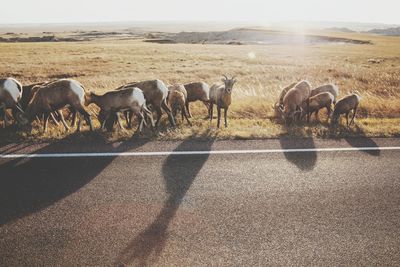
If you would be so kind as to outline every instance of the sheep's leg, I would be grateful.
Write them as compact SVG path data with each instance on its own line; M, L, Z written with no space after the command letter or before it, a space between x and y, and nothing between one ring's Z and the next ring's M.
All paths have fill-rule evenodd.
M167 113L169 120L170 123L172 127L176 126L174 119L174 118L171 111L166 102L166 99L164 99L161 104L162 109Z
M86 121L90 128L90 131L93 131L93 127L92 122L90 116L90 115L83 107L79 110L78 110L84 117L85 121Z
M346 124L348 128L349 125L349 112L347 112L346 115Z
M43 133L46 133L47 131L48 125L49 113L45 113L43 117L44 120L44 124Z
M221 107L217 106L217 111L218 115L217 122L217 128L220 128L220 124L221 114Z
M184 107L183 106L181 110L182 116L182 124L184 119L185 118L189 125L190 126L192 126L192 124L189 120L188 115L186 111L186 108Z
M72 112L72 118L71 127L75 127L76 123L77 116L77 112L78 111L74 110Z
M224 117L225 123L225 127L228 127L227 118L227 114L228 108L225 108L224 111Z
M189 118L192 118L192 113L191 115L189 107L189 103L190 102L186 101L185 105Z
M352 118L350 122L350 126L353 122L354 124L354 120L358 106L355 106L354 110L353 108L353 114Z
M69 128L62 113L62 112L59 113L61 122L62 123L64 127L66 132L70 131L69 130Z
M115 112L117 113L115 114L117 118L117 123L119 127L121 130L125 130L123 126L122 125L120 118L119 112Z
M213 115L213 103L210 103L209 112L210 123L211 121L212 123Z
M155 124L154 125L153 115L151 111L146 108L148 107L144 106L142 108L144 113L145 121L148 117L150 119L150 123L151 123L152 130L154 130Z
M318 122L319 120L319 115L318 117L319 110L315 111L315 117Z
M141 112L137 112L136 116L137 116L139 123L138 127L136 131L137 133L138 131L141 135L143 128L144 123L145 125L145 118Z
M155 106L155 110L157 114L157 119L155 125L156 123L156 127L159 127L160 122L162 114L161 107L157 106L156 108Z
M330 105L328 106L327 107L327 115L328 117L327 122L329 122L329 119L331 115L332 110L331 109L331 105Z
M58 121L54 115L52 111L50 114L50 117L56 126L59 126L59 122ZM53 112L59 117L61 117L60 112L59 114L59 110L58 112L57 110Z
M101 125L101 130L105 131L103 130L105 130L106 123L110 116L110 112L108 112L105 117Z

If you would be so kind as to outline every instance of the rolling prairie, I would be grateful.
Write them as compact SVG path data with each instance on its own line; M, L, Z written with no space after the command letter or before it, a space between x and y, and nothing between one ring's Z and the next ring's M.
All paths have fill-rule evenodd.
M71 78L79 80L87 89L100 92L114 89L128 82L159 78L167 84L197 81L204 81L210 84L220 81L222 74L236 75L238 82L233 89L233 101L229 114L230 127L217 130L215 121L210 125L209 121L204 119L206 112L205 107L199 103L191 104L193 128L179 121L179 128L172 130L165 129L156 137L162 139L180 139L192 137L241 138L258 138L275 137L287 134L301 136L336 137L354 135L379 136L399 136L400 129L400 38L351 33L326 33L318 34L368 41L372 44L338 43L249 45L195 44L161 44L145 42L140 39L129 39L117 40L113 37L80 42L0 43L0 55L3 64L0 65L0 77L14 77L24 84L60 78ZM284 86L302 79L308 79L314 87L328 82L337 84L340 89L340 97L357 90L363 98L356 119L356 125L348 129L342 126L335 132L330 131L324 115L320 116L321 123L313 122L288 128L275 122L272 106ZM42 140L67 137L60 127L53 127L46 135L39 134L39 128L35 127L31 134L18 133L17 138L38 138ZM112 133L101 133L97 130L97 134L110 140L118 140L131 137L133 131L119 131ZM1 130L3 140L15 137L11 130ZM90 107L95 118L96 108ZM166 115L162 125L167 126Z

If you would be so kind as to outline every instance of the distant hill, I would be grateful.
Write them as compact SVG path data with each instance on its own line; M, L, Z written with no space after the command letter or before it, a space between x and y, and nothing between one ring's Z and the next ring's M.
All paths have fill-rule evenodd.
M377 29L373 29L369 31L366 32L368 33L377 34L381 35L394 36L400 36L400 27L395 27L395 28Z
M325 30L331 31L342 32L351 33L356 31L350 29L346 27L332 27L330 28L326 28Z

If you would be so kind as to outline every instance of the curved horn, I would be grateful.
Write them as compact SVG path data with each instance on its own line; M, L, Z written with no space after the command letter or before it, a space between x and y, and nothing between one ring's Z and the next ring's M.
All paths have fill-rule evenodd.
M225 74L221 75L227 80L228 80L228 78Z

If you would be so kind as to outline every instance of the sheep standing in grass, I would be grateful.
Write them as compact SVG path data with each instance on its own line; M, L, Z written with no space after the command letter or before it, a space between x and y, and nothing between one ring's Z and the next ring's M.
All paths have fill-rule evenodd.
M8 78L4 79L0 79L0 109L2 112L4 122L3 123L3 128L7 127L8 120L7 109L17 110L22 113L18 113L20 115L16 115L17 113L14 113L15 119L20 120L20 116L23 112L19 102L22 96L22 91L23 89L21 84L16 80L12 78Z
M187 92L187 96L186 107L188 114L191 119L192 116L189 107L189 103L192 102L198 101L202 101L207 108L208 111L209 107L209 96L210 90L209 85L203 82L193 82L191 83L185 84L184 86Z
M171 126L175 126L175 122L171 111L167 104L168 89L164 83L160 80L156 79L157 80L152 80L144 81L140 82L130 83L121 87L116 90L119 90L134 87L136 87L142 90L144 94L146 101L147 106L151 106L151 108L155 110L157 114L156 126L159 126L162 114L162 109L167 113L169 121Z
M142 133L143 125L146 124L145 117L149 117L153 128L154 126L153 118L151 112L147 109L146 105L146 101L142 90L138 88L134 87L123 89L116 91L112 91L108 92L103 95L98 95L92 92L86 95L86 104L94 103L100 107L99 119L102 125L101 128L104 129L107 119L111 116L122 111L129 111L130 117L126 118L127 120L128 127L132 127L132 120L134 115L136 115L139 121L138 131ZM122 128L119 118L117 115L117 121L121 128Z
M312 89L310 93L310 97L312 97L320 93L322 93L326 92L331 93L334 97L333 105L334 104L336 104L337 98L339 94L339 89L336 85L330 84L325 84L327 85L323 85L316 88Z
M221 111L222 107L224 109L224 113L225 127L229 126L228 125L227 120L227 113L232 100L232 92L233 86L236 82L235 76L229 79L227 76L223 75L224 76L222 79L223 84L214 84L210 89L210 105L209 110L210 122L213 118L213 105L216 105L218 114L217 123L217 127L220 128Z
M184 119L185 118L190 126L192 125L188 118L187 110L186 109L187 97L187 93L185 87L181 84L176 84L168 87L169 91L167 102L172 111L172 113L175 119L176 119L177 112L180 111L182 116L182 122Z
M47 127L48 119L51 113L62 109L67 106L69 106L83 115L91 130L93 130L92 124L89 113L85 109L84 105L85 99L85 91L82 85L77 81L70 79L61 79L41 86L37 86L38 88L33 87L32 90L37 90L29 104L26 110L26 116L29 122L31 121L38 115L44 114L44 132L47 132ZM66 132L70 128L67 126L61 111L61 121L64 125ZM81 119L79 115L78 127L76 131L80 131Z
M358 106L360 102L361 98L358 94L351 94L341 99L336 103L332 117L331 121L331 125L334 126L338 124L339 123L339 119L341 114L345 114L346 116L346 123L347 127L351 125L354 121L354 120ZM353 111L353 115L349 125L349 114L352 110Z
M307 115L307 122L309 122L311 117L314 112L317 120L318 120L318 111L326 107L328 116L328 121L331 114L331 108L335 98L334 97L331 93L327 92L323 92L313 96L308 99L302 106L302 118Z
M309 82L304 80L298 83L285 94L283 101L283 108L280 108L281 112L286 123L292 122L296 120L296 116L299 120L300 119L302 108L303 103L309 98L310 94L311 86Z

